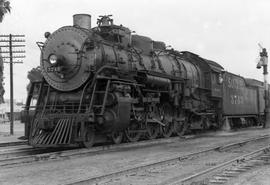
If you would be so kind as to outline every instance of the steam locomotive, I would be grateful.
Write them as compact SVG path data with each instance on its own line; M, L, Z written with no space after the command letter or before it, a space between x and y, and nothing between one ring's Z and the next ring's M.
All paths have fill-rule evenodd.
M247 79L225 71L222 66L213 61L202 58L194 53L166 48L165 43L153 40L144 36L133 34L128 28L121 25L115 25L110 15L100 16L95 27L91 29L91 16L86 14L75 14L73 18L73 26L64 26L52 33L45 32L46 41L37 43L41 50L40 67L29 72L30 85L28 87L28 95L25 110L26 135L29 139L29 144L36 147L82 146L89 147L103 139L109 139L115 143L120 143L124 138L131 142L137 141L141 138L152 139L159 137L169 137L173 134L183 135L187 129L202 129L228 127L237 127L247 125L259 124L264 116L263 83L252 79Z

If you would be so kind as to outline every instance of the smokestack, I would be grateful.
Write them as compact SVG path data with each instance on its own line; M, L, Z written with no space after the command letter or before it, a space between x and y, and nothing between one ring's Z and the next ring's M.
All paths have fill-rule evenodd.
M87 29L91 29L91 15L87 14L77 14L73 15L73 26L82 28Z

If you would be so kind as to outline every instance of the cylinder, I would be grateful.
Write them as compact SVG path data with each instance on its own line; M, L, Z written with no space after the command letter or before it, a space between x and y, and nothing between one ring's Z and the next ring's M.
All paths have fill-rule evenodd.
M91 29L91 15L87 14L77 14L73 15L73 26L82 28L87 29Z

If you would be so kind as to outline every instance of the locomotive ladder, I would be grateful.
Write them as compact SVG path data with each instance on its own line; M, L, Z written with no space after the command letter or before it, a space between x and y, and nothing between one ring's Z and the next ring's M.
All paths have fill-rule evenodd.
M111 80L110 79L106 81L106 89L104 90L97 90L98 86L97 88L98 82L98 78L94 85L92 94L89 107L89 111L92 112L93 112L93 108L94 109L100 110L94 114L97 115L103 115L104 113L106 103L109 90L110 84L111 84ZM102 104L98 104L96 99L97 95L101 95L104 97L100 99L103 99Z

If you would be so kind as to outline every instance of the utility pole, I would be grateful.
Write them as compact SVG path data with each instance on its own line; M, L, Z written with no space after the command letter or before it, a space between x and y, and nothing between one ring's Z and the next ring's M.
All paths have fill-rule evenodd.
M10 135L13 135L14 133L14 108L13 85L13 64L16 63L23 63L22 61L18 61L18 59L26 58L25 57L25 55L16 55L19 53L25 53L25 51L23 50L19 50L25 47L25 45L21 44L25 42L24 38L26 36L24 35L14 35L11 34L7 35L0 35L0 41L1 45L0 46L1 50L0 53L3 54L2 58L5 59L9 59L9 62L3 62L5 63L9 63L10 65ZM17 48L15 51L14 48ZM2 49L3 47L4 49L4 50Z
M268 55L265 47L264 49L259 43L259 47L263 50L260 53L260 59L257 65L257 68L260 69L262 65L263 67L264 83L265 97L264 95L265 101L265 111L264 109L265 117L265 122L263 126L265 128L270 128L270 114L269 99L268 76Z

